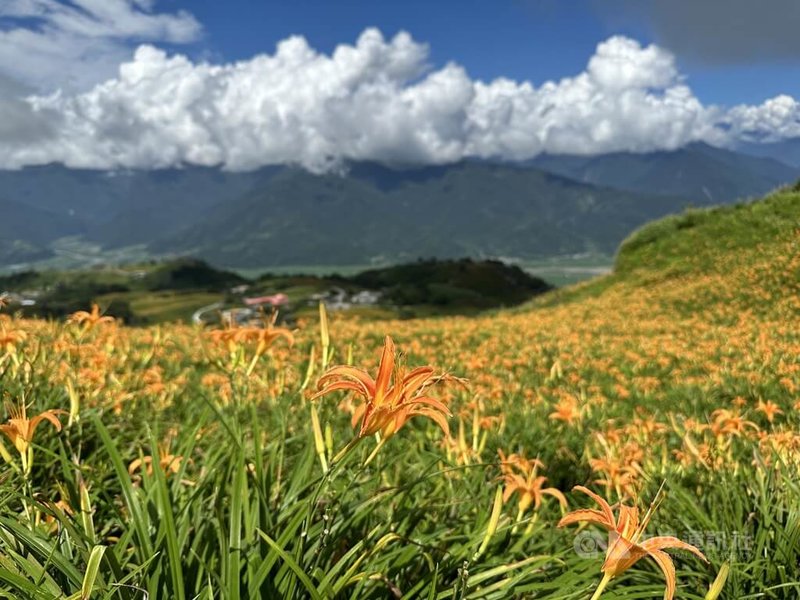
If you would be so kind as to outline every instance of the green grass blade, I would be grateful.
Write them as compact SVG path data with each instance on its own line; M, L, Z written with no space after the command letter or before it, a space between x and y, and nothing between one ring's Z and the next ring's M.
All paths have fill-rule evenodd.
M231 505L229 519L229 529L227 571L226 575L228 600L240 600L240 573L241 567L242 537L241 532L242 528L243 508L246 470L242 451L240 450L237 455L231 488Z
M137 493L133 486L130 476L119 452L108 431L97 416L93 416L92 419L99 436L110 458L118 479L124 499L130 513L130 519L136 532L139 558L143 561L153 556L154 551L151 539L148 532L149 526L149 520L141 507Z
M90 555L83 581L81 587L81 600L89 600L99 574L100 565L104 554L106 550L105 546L98 545L94 547Z
M185 600L185 591L181 552L175 525L174 511L167 482L165 473L159 461L155 458L152 463L154 475L155 495L156 501L159 507L159 512L161 519L161 526L166 542L169 573L172 584L172 596L177 600ZM151 436L151 449L157 457L158 444L154 436Z
M322 598L312 582L297 563L293 557L282 548L270 537L262 531L258 531L259 534L273 550L284 562L295 575L313 600L321 600Z

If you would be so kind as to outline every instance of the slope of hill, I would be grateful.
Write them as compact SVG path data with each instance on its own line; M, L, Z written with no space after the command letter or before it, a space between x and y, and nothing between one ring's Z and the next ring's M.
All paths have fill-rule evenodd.
M540 168L587 183L640 192L666 194L687 198L696 204L730 202L749 197L759 196L796 179L800 174L798 169L768 157L750 156L696 142L678 150L644 154L616 153L592 157L548 155L537 158L531 163Z
M722 307L729 318L754 312L780 314L800 312L800 187L783 189L761 200L729 206L694 209L647 224L630 235L619 247L613 273L582 285L556 292L543 300L547 304L569 303L589 297L614 296L621 302L632 295L645 296L655 304L685 313L706 312L713 318Z
M81 233L85 230L80 222L65 215L52 212L48 210L26 205L0 196L0 257L9 262L19 262L43 259L51 254L47 247L49 242L59 237Z
M761 200L729 206L690 210L646 225L633 233L621 245L616 258L615 271L619 274L661 271L666 276L690 273L723 273L729 271L732 263L743 264L750 260L774 259L777 267L778 255L785 249L782 242L796 243L800 224L800 193L787 189Z
M534 257L581 253L611 254L626 234L643 222L684 208L685 199L620 191L579 183L535 169L483 163L461 163L453 166L399 172L375 165L359 167L351 176L313 175L299 169L285 170L258 190L212 211L204 222L150 246L155 253L190 253L220 265L251 266L306 264L355 264L369 262L394 262L426 257L452 258L465 256Z

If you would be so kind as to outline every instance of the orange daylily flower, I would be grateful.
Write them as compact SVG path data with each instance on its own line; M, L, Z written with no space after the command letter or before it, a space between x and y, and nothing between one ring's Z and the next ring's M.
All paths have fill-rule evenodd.
M553 487L543 488L547 478L538 474L538 468L544 468L544 464L539 459L526 459L515 454L506 457L502 450L497 450L501 460L501 467L505 484L502 502L506 503L514 493L519 493L518 510L519 517L533 504L535 510L539 510L545 494L556 498L561 506L566 508L567 502L562 492Z
M166 476L179 472L184 456L172 454L169 449L170 442L168 441L158 446L158 461L161 468ZM129 464L128 471L132 476L137 470L144 468L148 475L152 475L153 471L153 462L154 458L150 455L145 457L136 459Z
M0 349L4 349L6 353L12 354L16 352L16 346L27 338L27 334L23 331L15 330L6 330L4 326L0 328Z
M53 409L45 411L30 419L27 418L25 405L21 405L20 409L9 407L8 411L10 415L7 424L0 425L0 430L8 437L20 454L27 452L29 446L32 441L35 431L39 424L44 420L50 421L56 428L59 432L61 429L61 422L56 415L65 413L65 411Z
M549 419L554 420L559 420L569 424L580 419L581 411L576 399L570 397L562 399L555 407L555 410L549 414Z
M9 406L7 410L10 416L7 423L0 426L0 431L7 436L19 453L21 458L24 472L29 472L31 464L31 445L35 431L42 421L47 420L55 427L57 431L61 431L62 426L58 414L65 414L65 411L55 409L47 410L28 420L26 412L26 407L23 403L19 409Z
M239 339L241 328L233 324L227 324L222 328L209 331L207 335L213 343L225 346L231 352L235 351L237 339Z
M612 490L616 491L617 495L625 494L633 497L637 483L637 479L643 469L635 461L628 464L609 456L605 458L600 458L590 459L589 463L593 471L605 476L594 480L594 483L605 487L608 492Z
M640 541L654 509L653 505L640 524L638 508L620 504L616 518L610 505L601 497L583 486L577 486L573 489L585 493L599 505L600 509L581 509L570 512L559 521L558 527L583 522L593 523L609 531L609 541L605 560L601 570L604 576L593 598L598 598L610 580L626 571L642 558L648 556L655 561L664 574L666 582L664 600L672 600L676 587L675 568L671 558L664 550L672 548L687 550L707 562L702 552L694 546L671 536L657 536Z
M62 492L62 499L57 501L48 503L50 510L53 512L45 514L44 519L44 525L51 534L57 531L59 527L58 513L69 516L73 516L75 511L64 498L64 494Z
M759 400L756 410L762 412L766 417L769 423L772 423L776 415L784 413L777 404L771 401L767 401Z
M226 345L230 351L236 350L236 343L257 342L256 356L260 356L264 352L278 339L283 338L290 346L294 344L294 336L290 330L284 327L275 327L277 313L274 313L271 319L264 319L264 327L253 326L241 327L233 323L228 323L221 329L210 331L208 335L215 343Z
M431 386L456 379L444 374L437 374L431 366L418 367L407 373L402 367L396 365L396 355L395 344L390 336L386 336L377 374L375 380L363 369L350 366L333 366L318 381L318 391L311 400L337 390L352 391L366 399L354 412L352 419L353 427L361 420L358 439L380 432L385 440L392 436L413 416L423 416L435 421L445 433L449 435L448 417L452 414L442 401L432 397L426 393Z
M746 429L758 430L758 426L751 421L747 420L742 416L730 410L721 408L713 411L712 416L713 421L708 427L712 433L716 436L728 435L733 436L739 436L747 431Z
M289 329L282 327L275 327L272 322L268 322L264 327L250 327L235 329L233 336L238 341L257 342L256 355L260 355L277 340L283 338L291 347L294 343L294 337L292 333Z
M85 311L78 311L72 314L68 318L68 322L80 325L85 325L90 328L91 328L99 324L113 323L115 319L110 316L104 316L100 311L99 305L93 302L91 312Z

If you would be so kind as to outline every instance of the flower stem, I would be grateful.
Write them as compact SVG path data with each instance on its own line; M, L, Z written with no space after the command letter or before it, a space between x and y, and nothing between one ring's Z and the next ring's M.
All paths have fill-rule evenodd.
M524 509L520 508L517 513L516 519L514 524L511 530L511 535L516 535L518 531L519 527L519 525L522 519L524 514Z
M524 532L524 535L530 535L532 532L534 527L538 520L539 513L535 512L529 522Z
M334 465L339 463L355 446L362 438L354 437L351 441L338 452L330 462L330 469Z
M608 574L604 574L603 578L592 596L591 600L598 600L611 579L611 576Z
M368 457L362 466L367 466L375 457L383 446L387 438L381 438L381 439L376 446L372 452Z

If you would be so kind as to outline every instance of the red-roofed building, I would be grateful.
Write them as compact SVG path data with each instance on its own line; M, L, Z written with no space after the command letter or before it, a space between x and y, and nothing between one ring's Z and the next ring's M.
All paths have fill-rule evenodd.
M261 297L245 298L243 301L246 306L254 307L268 305L275 307L284 305L288 303L289 299L287 295L282 293L275 294Z

